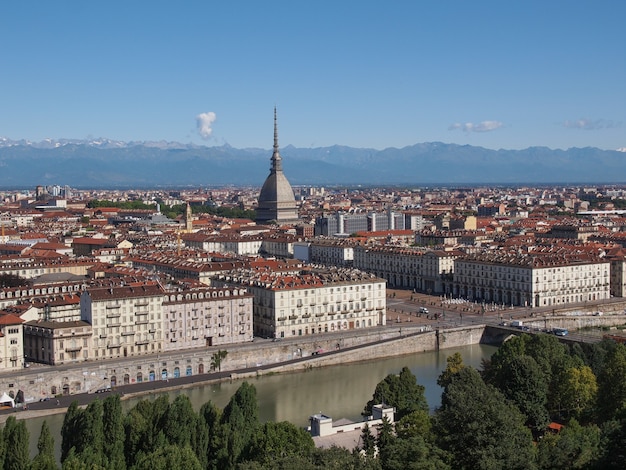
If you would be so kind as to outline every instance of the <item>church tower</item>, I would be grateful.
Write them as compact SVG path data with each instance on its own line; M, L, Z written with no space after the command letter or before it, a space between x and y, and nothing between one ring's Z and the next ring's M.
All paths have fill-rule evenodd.
M298 212L293 190L283 172L282 163L282 159L279 152L276 108L274 108L274 142L270 173L262 187L258 200L258 206L256 212L256 223L265 223L274 222L279 224L284 223L291 223L298 222Z

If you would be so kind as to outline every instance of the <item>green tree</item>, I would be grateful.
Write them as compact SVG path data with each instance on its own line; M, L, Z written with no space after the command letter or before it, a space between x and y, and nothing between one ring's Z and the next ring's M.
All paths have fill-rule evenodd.
M76 446L80 439L80 433L78 425L79 416L84 412L78 406L78 401L73 401L68 408L65 414L61 430L62 443L61 446L61 462L64 462L71 449Z
M376 451L376 439L372 433L367 423L364 424L362 431L360 441L361 443L359 447L364 453L367 458L374 458Z
M308 432L288 422L265 422L259 429L252 445L250 453L250 460L257 462L263 466L271 467L274 462L281 461L287 461L296 457L309 458L315 447L313 440Z
M54 452L54 440L46 420L43 421L37 445L38 452L31 465L31 470L56 470L57 468Z
M169 444L162 447L160 447L149 453L141 455L133 469L136 470L202 470L200 463L192 449L188 446L180 446Z
M382 468L384 468L387 461L392 458L392 444L396 437L394 434L393 426L386 416L382 418L382 423L377 426L378 434L376 439L376 443L378 450Z
M498 379L498 385L500 389L508 399L512 400L526 417L526 424L536 431L544 430L550 421L546 406L549 385L542 370L534 359L526 354L509 359L508 366L500 371Z
M626 468L626 408L618 413L615 419L606 422L602 425L601 432L601 442L600 449L601 455L598 460L597 469L621 469Z
M200 413L199 412L200 418L208 433L207 440L207 450L206 461L211 469L216 465L216 457L220 449L223 449L223 434L221 426L221 410L213 403L210 401L201 406Z
M416 435L406 438L401 438L393 439L388 446L385 459L382 465L382 470L447 470L451 468L447 461L448 456L440 449L432 443L427 441L422 436Z
M451 380L452 376L456 374L465 367L463 363L462 355L458 351L452 355L447 357L446 360L447 364L446 368L438 378L437 383L439 386L444 387L448 385Z
M164 395L153 401L149 400L142 400L126 414L124 421L124 428L126 437L125 442L125 452L127 467L131 467L135 464L138 457L143 454L149 454L153 452L157 449L166 445L167 441L163 429L164 417L169 407L169 402L168 397Z
M618 344L614 349L607 354L604 366L598 377L598 407L601 419L606 420L612 419L622 410L626 409L626 345L622 344Z
M122 409L119 394L115 394L107 397L103 403L103 431L105 438L103 444L103 450L107 463L106 467L111 470L123 470L126 466L124 451L124 442L125 438Z
M84 460L96 465L104 467L106 460L104 453L104 439L103 416L103 405L101 400L97 399L90 403L78 419L78 429L80 433L80 438L76 447L77 453L81 455ZM89 448L89 452L84 452Z
M180 446L191 445L196 428L196 422L197 416L192 407L189 397L181 394L176 397L174 401L170 404L163 421L163 430L169 443Z
M592 463L598 458L600 443L600 431L598 427L594 425L588 426L582 426L573 418L563 429L559 434L547 434L539 441L538 452L538 458L541 468L552 469L574 469L589 468Z
M571 415L578 418L584 415L590 416L592 409L595 405L597 396L598 387L596 378L589 366L581 366L579 367L572 367L566 370L561 385L560 395L562 399L563 408Z
M219 350L211 356L211 359L210 366L213 371L217 370L221 372L221 366L228 353L226 350Z
M453 468L514 469L526 469L533 468L535 459L531 433L525 425L525 418L514 405L510 404L499 391L485 384L476 370L470 367L466 367L454 375L442 394L442 405L435 415L435 429L440 447L451 454Z
M395 417L397 421L404 416L414 411L421 410L428 410L428 405L424 393L424 387L418 384L415 376L407 367L403 367L398 375L390 374L377 384L372 399L368 401L364 409L363 414L371 416L373 405L384 403L395 408Z
M325 449L317 449L313 452L312 461L313 466L303 467L283 467L286 469L299 469L332 470L373 470L380 467L376 466L372 460L362 460L358 452L353 453L346 449L335 446Z
M403 438L410 438L416 436L421 436L426 439L431 439L432 435L431 431L432 425L430 415L426 410L417 410L405 416L395 423L395 430L398 437Z
M216 454L217 468L225 469L235 468L237 463L247 460L251 460L250 452L259 426L258 413L258 407L255 387L247 382L243 382L236 392L232 397L222 413L221 422L223 433L224 445Z
M4 429L0 427L0 469L4 468L4 462L6 451L6 444L4 438Z
M26 470L30 469L29 442L29 434L24 421L17 421L14 416L8 416L3 432L3 436L5 444L4 470Z

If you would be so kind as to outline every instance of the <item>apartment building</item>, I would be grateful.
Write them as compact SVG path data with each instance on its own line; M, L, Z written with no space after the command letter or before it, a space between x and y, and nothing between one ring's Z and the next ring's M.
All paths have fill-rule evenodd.
M34 362L52 365L85 361L93 358L92 347L92 326L84 321L55 321L39 320L24 323L23 327L24 333L24 359L25 363Z
M81 314L81 319L92 325L93 333L93 354L95 358L124 357L150 353L156 353L162 350L163 330L163 301L164 291L158 283L143 282L136 286L132 285L88 288L82 293L80 302Z
M355 269L337 268L317 268L305 267L295 270L281 270L263 268L233 271L222 275L212 281L216 285L234 285L244 287L254 296L254 330L256 335L279 338L313 335L342 330L366 328L386 324L386 284L385 280Z
M11 370L23 367L24 357L23 334L23 320L19 317L10 313L4 313L0 312L0 370Z
M166 293L164 297L163 310L164 319L163 324L164 338L163 351L171 351L253 341L253 295L249 293L243 288L193 288Z
M351 239L340 239L332 238L330 239L319 239L311 240L309 248L309 259L311 263L315 263L334 266L351 266L354 259L354 248L359 243Z
M432 250L426 251L422 249L402 247L379 246L359 247L354 248L354 267L374 274L386 280L392 287L413 289L432 294L442 294L450 291L449 281L454 270L454 260L464 254L457 250Z
M521 253L499 251L495 253L479 253L455 260L454 270L453 295L477 301L501 303L508 305L533 307L556 306L579 302L602 300L610 298L610 264L609 260L585 253Z

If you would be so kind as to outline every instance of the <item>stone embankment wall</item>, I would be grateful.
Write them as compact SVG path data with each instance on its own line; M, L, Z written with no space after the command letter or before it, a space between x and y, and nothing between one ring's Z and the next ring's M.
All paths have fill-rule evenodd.
M409 330L405 335L395 337L393 341L363 345L357 349L344 351L340 350L330 354L322 354L312 357L308 361L301 363L293 363L281 365L274 368L247 374L238 374L238 378L247 376L281 372L295 372L314 367L320 367L373 360L390 357L414 354L440 349L453 348L480 343L485 327L484 325L473 325L465 327L458 327L440 331L433 330L420 333L415 333Z
M482 325L463 326L435 331L423 326L408 326L404 323L395 328L382 328L374 330L352 330L315 336L306 336L274 342L266 341L221 347L229 352L222 364L222 371L250 369L244 376L276 372L297 371L306 368L350 363L456 347L479 343L497 344L499 336L488 332L494 328L486 328ZM164 370L168 379L173 378L174 370L178 368L180 375L185 376L188 366L199 381L209 377L200 374L200 364L205 374L210 372L211 357L219 348L215 347L158 355L149 355L64 365L53 368L35 365L30 368L0 374L0 392L23 390L27 399L36 400L62 392L65 385L69 394L92 392L99 388L110 386L112 377L116 378L117 385L123 385L125 375L131 384L136 382L137 373L141 372L144 381L148 381L150 371L154 371L154 380L162 380ZM562 327L572 330L587 327L596 327L626 324L622 306L612 314L606 309L602 315L595 316L587 312L562 311L526 318L515 316L526 325L544 328ZM278 365L283 362L306 357L306 362Z

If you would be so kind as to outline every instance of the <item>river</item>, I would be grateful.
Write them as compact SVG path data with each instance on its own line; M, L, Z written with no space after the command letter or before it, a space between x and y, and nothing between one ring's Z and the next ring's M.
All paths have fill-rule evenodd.
M318 368L298 373L268 375L246 380L256 386L260 421L288 421L298 426L307 426L309 415L321 412L336 419L343 418L359 420L364 406L371 398L378 382L391 373L397 373L407 365L416 376L418 383L425 387L425 394L430 407L434 409L440 404L441 390L436 381L441 371L445 369L447 357L456 352L461 352L465 364L479 369L483 358L488 358L496 351L497 347L477 344L438 352L424 352L406 356L387 358L368 362ZM243 380L202 385L192 388L167 392L171 401L179 394L183 393L188 395L196 412L205 403L210 400L220 408L224 408ZM61 431L64 414L27 419L26 423L30 436L30 452L33 457L37 452L36 446L42 423L46 420L54 437L57 459L60 455ZM126 412L142 399L157 396L153 394L123 401L123 408Z

